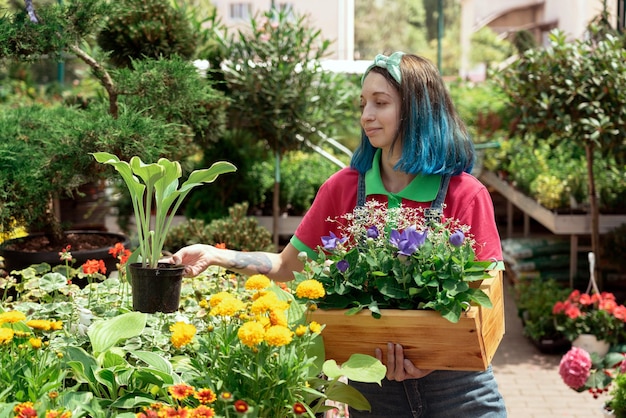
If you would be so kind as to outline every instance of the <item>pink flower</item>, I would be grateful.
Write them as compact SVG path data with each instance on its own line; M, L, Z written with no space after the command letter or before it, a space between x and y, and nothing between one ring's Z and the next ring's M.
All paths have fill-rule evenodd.
M578 347L572 347L561 359L559 368L559 372L565 384L574 389L578 390L584 386L589 376L592 363L591 358L588 352Z

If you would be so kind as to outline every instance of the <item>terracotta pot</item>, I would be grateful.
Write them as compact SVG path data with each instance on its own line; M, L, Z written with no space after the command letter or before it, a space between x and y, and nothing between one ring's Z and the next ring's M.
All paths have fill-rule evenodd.
M60 260L59 253L63 248L41 251L34 251L32 250L24 251L20 249L22 244L30 240L46 238L43 233L35 233L27 236L6 241L0 247L0 256L4 257L5 270L9 272L26 268L34 264L47 263L53 267L65 264L65 262ZM90 239L97 238L103 245L102 247L85 250L78 250L74 246L69 250L75 260L74 267L79 267L88 260L95 259L104 261L107 269L107 274L117 269L116 265L118 260L112 257L109 253L110 248L119 242L123 243L126 248L129 248L130 242L129 238L122 234L99 231L66 231L65 236L70 235Z
M129 272L131 280L132 292L133 310L146 313L154 313L158 312L169 313L177 311L179 307L182 282L184 271L184 265L159 264L157 268L145 268L141 267L141 263L134 263L129 265Z

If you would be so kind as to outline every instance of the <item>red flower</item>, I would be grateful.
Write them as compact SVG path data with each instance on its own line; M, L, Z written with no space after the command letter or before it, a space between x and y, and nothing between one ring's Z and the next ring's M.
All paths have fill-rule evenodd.
M626 307L623 305L618 305L620 306L616 306L613 311L613 315L617 318L625 322L626 322Z
M107 273L106 272L106 267L103 260L97 260L93 259L95 260L88 260L83 264L82 268L84 273L87 274L94 274L99 272L103 274Z
M307 412L305 407L302 403L298 402L294 404L293 409L294 413L297 415L301 415L306 413Z
M626 306L617 303L614 294L608 292L596 293L581 293L577 290L573 290L566 300L556 302L552 309L557 329L564 334L571 342L581 334L591 334L610 343L616 343L626 337L626 329L623 325L626 321Z
M565 313L569 318L574 319L578 318L581 314L581 313L580 309L576 306L570 305L565 309Z
M112 255L115 259L116 258L121 254L123 253L125 249L123 244L118 242L114 246L109 249L108 253Z
M592 296L586 293L580 295L579 302L582 305L591 305L594 301L594 299L597 299L597 294L594 294L594 295L593 299Z
M34 408L32 402L25 402L20 404L19 404L14 407L15 417L18 418L37 418L37 412Z
M204 388L199 390L194 394L195 398L199 400L201 404L209 404L215 402L216 398L216 394L210 389L208 388Z
M211 417L215 417L215 411L213 408L203 405L199 405L193 412L193 416L194 418Z
M234 404L235 410L239 413L243 414L247 412L249 408L249 406L246 401L240 400L238 400L234 402Z
M185 384L178 384L169 387L168 390L170 394L174 399L179 400L183 400L188 397L193 395L195 391L193 387Z
M125 264L132 253L133 252L128 249L126 249L122 243L116 243L114 246L109 249L109 254L110 254L115 258L119 259L120 263L121 264Z

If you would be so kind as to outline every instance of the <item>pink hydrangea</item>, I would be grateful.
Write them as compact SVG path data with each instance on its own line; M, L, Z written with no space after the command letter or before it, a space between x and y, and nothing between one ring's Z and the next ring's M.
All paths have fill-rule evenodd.
M591 358L588 352L578 347L573 347L561 358L559 369L559 373L565 384L574 389L579 389L584 386L590 374L590 371L592 364Z

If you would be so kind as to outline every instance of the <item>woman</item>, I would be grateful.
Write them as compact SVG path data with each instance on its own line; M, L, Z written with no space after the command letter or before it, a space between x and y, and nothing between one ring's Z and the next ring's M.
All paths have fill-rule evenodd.
M217 265L247 274L264 274L276 281L293 280L293 272L303 270L303 264L297 257L303 251L313 258L322 238L332 232L338 235L335 223L326 221L352 211L357 203L359 186L362 198L375 199L392 207L402 206L432 208L435 217L441 210L446 218L456 218L463 224L470 225L476 242L476 256L482 260L502 260L500 241L494 218L493 204L486 188L469 173L474 163L474 149L464 125L457 114L445 85L436 67L426 59L415 55L396 52L390 56L378 55L362 77L361 110L362 139L349 167L338 171L322 185L311 207L288 244L281 253L252 252L248 253L219 249L206 245L193 245L182 249L171 257L171 261L187 265L186 273L191 276L199 274L210 265ZM388 367L383 385L352 383L372 404L372 413L350 410L350 417L505 417L506 411L490 366L485 372L438 371L422 370L403 356L402 345L391 343L375 351L375 355Z

